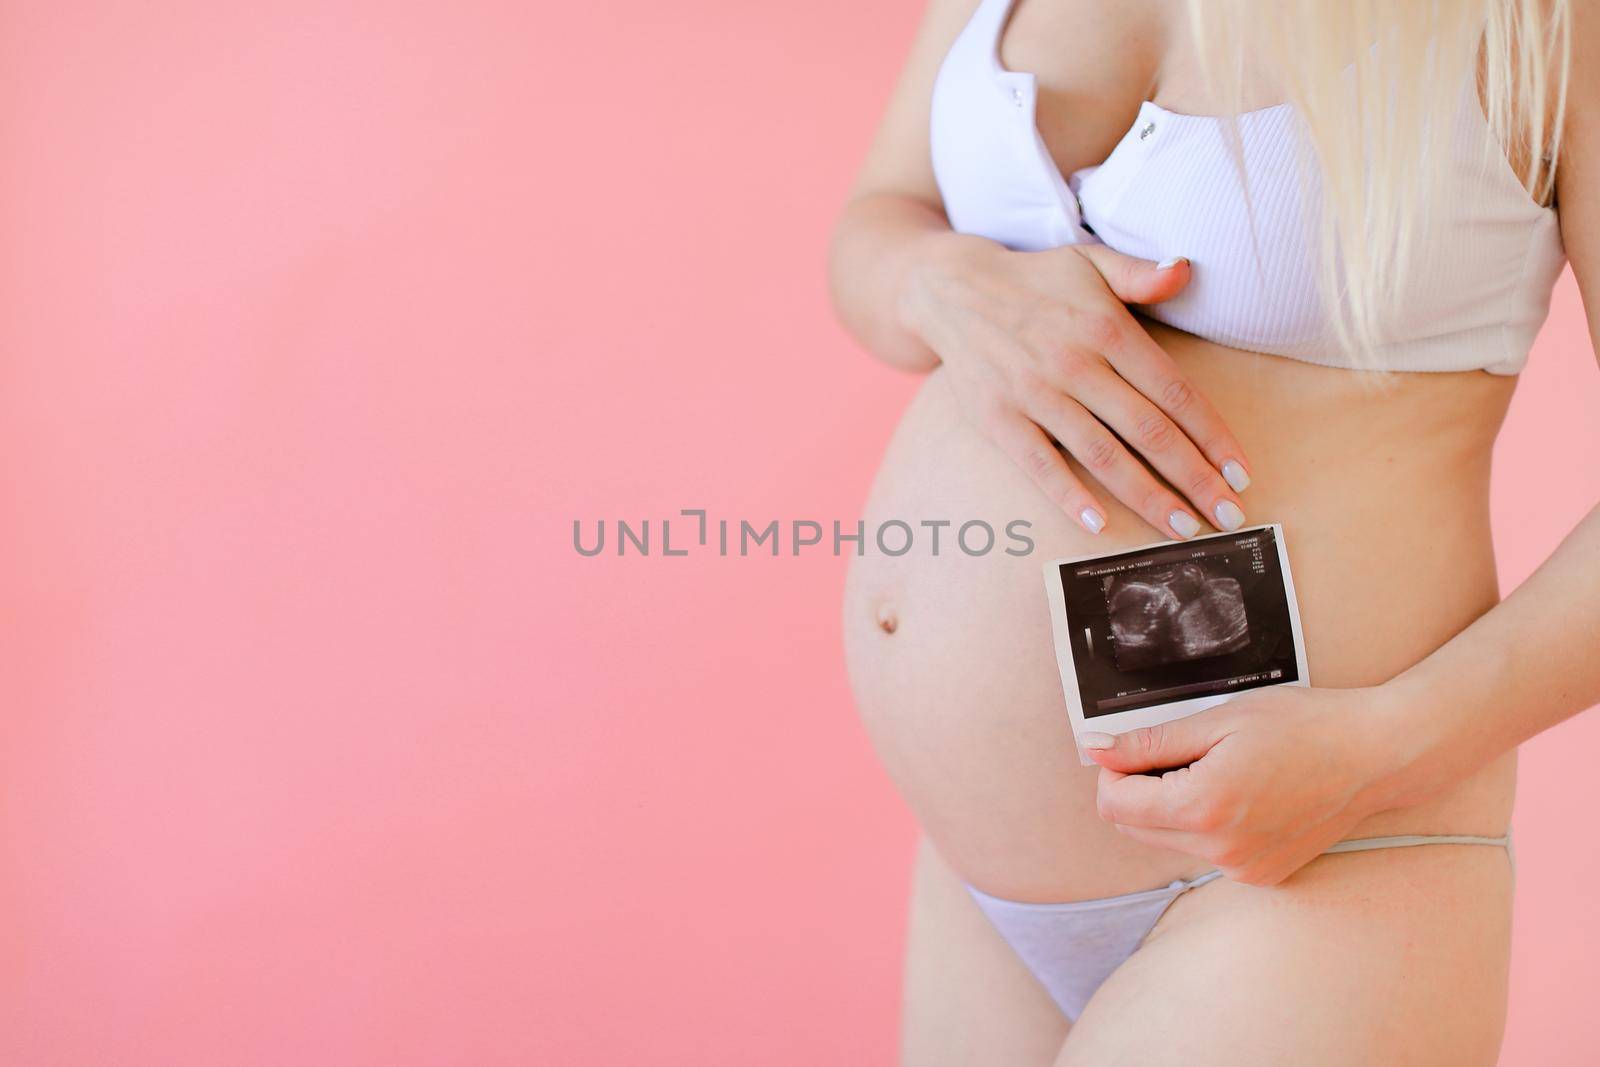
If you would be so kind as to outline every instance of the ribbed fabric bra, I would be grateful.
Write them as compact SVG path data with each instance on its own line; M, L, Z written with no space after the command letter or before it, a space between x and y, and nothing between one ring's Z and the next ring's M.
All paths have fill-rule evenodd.
M983 0L941 66L933 91L930 133L933 169L951 226L1025 252L1096 241L1130 255L1159 261L1180 254L1193 263L1192 281L1177 297L1140 310L1156 320L1226 346L1336 366L1355 365L1335 342L1317 281L1317 257L1308 240L1320 195L1299 161L1307 145L1295 111L1284 104L1238 115L1235 145L1229 119L1179 114L1145 101L1135 122L1104 161L1063 176L1042 140L1035 119L1036 77L1003 67L998 46L1015 0ZM1556 211L1533 202L1496 143L1472 85L1465 85L1452 134L1448 201L1438 205L1437 235L1381 323L1380 365L1394 371L1484 371L1516 375L1548 311L1550 292L1565 263Z
M933 93L930 136L935 174L951 226L1027 252L1098 240L1128 255L1157 260L1183 254L1193 265L1192 281L1178 297L1142 310L1154 319L1226 346L1335 366L1352 366L1333 341L1308 242L1307 213L1318 207L1315 184L1302 191L1301 135L1293 109L1282 104L1237 116L1238 147L1229 144L1226 119L1175 114L1149 101L1105 162L1062 175L1036 129L1034 75L1004 69L998 46L1015 0L983 0L941 66ZM1556 212L1533 202L1500 151L1473 92L1464 92L1451 159L1452 195L1441 232L1452 247L1431 247L1383 324L1382 366L1391 370L1519 372L1548 309L1550 291L1565 262ZM1075 1019L1101 984L1140 946L1174 899L1221 876L1215 870L1165 886L1104 899L1048 904L1011 902L968 887L972 898L1069 1019ZM1512 850L1507 836L1415 835L1342 840L1329 853L1428 845L1487 845Z

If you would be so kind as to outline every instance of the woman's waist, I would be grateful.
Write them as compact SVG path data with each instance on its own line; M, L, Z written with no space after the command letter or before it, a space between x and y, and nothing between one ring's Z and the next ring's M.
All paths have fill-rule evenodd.
M1364 685L1407 667L1495 603L1498 591L1489 527L1488 488L1490 432L1478 449L1421 435L1404 444L1335 414L1325 421L1301 420L1297 430L1264 418L1229 418L1249 454L1254 482L1242 496L1247 523L1281 523L1303 613L1313 676L1323 685ZM1076 464L1075 472L1108 508L1108 528L1093 536L1055 508L997 447L966 422L947 382L935 372L907 412L881 468L865 513L870 528L897 521L917 530L928 524L981 522L998 531L1023 531L1025 543L1001 533L992 552L975 556L955 549L948 534L937 554L929 537L918 538L906 554L891 558L870 551L856 564L856 585L898 603L897 611L947 612L960 602L998 621L1017 616L1038 620L1045 605L1040 565L1047 559L1112 551L1163 539Z
M987 482L965 494L959 482L979 470L972 464L942 482L927 475L883 479L865 516L866 546L851 568L851 594L894 641L896 656L923 654L937 662L1010 664L1008 688L1032 686L1059 698L1059 681L1048 661L1035 672L1014 672L1016 647L1026 642L1051 650L1044 564L1049 560L1103 554L1164 539L1128 510L1113 506L1107 531L1092 536L1045 501L1031 483L1011 484L1011 474L996 463ZM1390 507L1358 494L1339 502L1293 494L1246 499L1249 524L1279 523L1296 591L1312 684L1336 687L1377 685L1418 662L1499 602L1499 586L1485 500L1465 486L1453 494L1431 493L1432 507L1409 501ZM873 532L895 527L884 539L900 554L881 552Z
M1478 372L1372 374L1227 348L1150 322L1151 333L1196 390L1212 404L1243 447L1252 470L1252 500L1270 493L1307 499L1345 482L1362 485L1370 497L1394 496L1393 504L1433 489L1449 495L1462 486L1480 488L1488 473L1490 453L1515 387L1515 378ZM895 443L908 438L924 444L952 435L981 436L968 422L943 368L931 372L903 418Z
M1420 437L1437 438L1439 447L1471 447L1495 436L1515 387L1516 377L1477 371L1414 371L1374 372L1349 369L1345 358L1299 359L1229 348L1145 318L1143 326L1198 389L1216 403L1226 418L1270 428L1310 421L1309 431L1331 435L1359 426L1366 437L1404 441Z

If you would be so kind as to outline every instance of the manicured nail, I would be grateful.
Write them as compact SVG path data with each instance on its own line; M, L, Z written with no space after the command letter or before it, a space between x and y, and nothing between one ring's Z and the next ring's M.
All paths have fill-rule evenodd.
M1237 530L1244 522L1244 515L1239 507L1233 502L1229 500L1222 500L1214 507L1214 512L1219 528L1226 531Z
M1230 459L1222 465L1221 472L1225 480L1235 492L1243 492L1250 484L1249 476L1241 464L1236 460Z
M1171 269L1181 263L1187 262L1186 257L1179 256L1166 259L1157 264L1156 270L1163 271Z
M1169 526L1182 538L1192 537L1200 531L1200 525L1197 519L1185 511L1181 510L1173 510L1169 516Z
M1093 750L1104 750L1114 748L1116 740L1114 736L1106 733L1089 731L1079 735L1079 740L1083 748Z
M1080 513L1080 521L1091 533L1098 534L1105 527L1105 520L1099 511L1091 507L1085 507Z

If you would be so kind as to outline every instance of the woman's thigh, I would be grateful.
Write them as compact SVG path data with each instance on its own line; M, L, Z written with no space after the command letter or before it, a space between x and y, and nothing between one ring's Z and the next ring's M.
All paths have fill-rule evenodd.
M1179 898L1143 946L1097 993L1066 1040L1056 1067L1126 1063L1199 1067L1292 1063L1298 1065L1402 1064L1459 1067L1494 1064L1504 1026L1510 941L1511 870L1503 848L1441 845L1322 856L1277 887L1259 888L1218 879Z
M1067 1022L1042 988L994 930L958 879L925 838L919 848L913 884L904 982L901 1062L908 1067L1050 1067L1068 1030Z

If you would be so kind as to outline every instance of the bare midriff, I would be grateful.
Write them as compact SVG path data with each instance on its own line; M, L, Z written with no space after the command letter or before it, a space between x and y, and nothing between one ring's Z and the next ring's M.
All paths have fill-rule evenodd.
M965 880L994 895L1028 901L1075 901L1149 888L1209 868L1203 860L1134 843L1099 818L1095 807L1096 770L1077 761L1052 644L1042 565L1052 558L1107 551L1162 539L1074 463L1074 470L1109 509L1109 527L1096 537L1053 508L1020 470L965 419L944 372L932 372L905 413L883 460L865 511L868 531L881 523L984 520L1002 535L993 550L977 556L959 550L946 527L936 556L924 534L903 557L869 550L851 566L844 605L847 657L859 710L884 764L944 857ZM1421 660L1497 602L1488 502L1491 453L1515 380L1480 372L1390 375L1387 388L1374 388L1362 373L1225 348L1148 322L1151 333L1217 407L1248 453L1253 483L1243 496L1248 523L1282 523L1300 605L1312 685L1345 688L1381 683ZM1516 767L1513 753L1424 804L1370 815L1348 837L1406 833L1503 833L1509 821ZM1017 519L1030 523L1031 553L1008 556L1004 527Z

